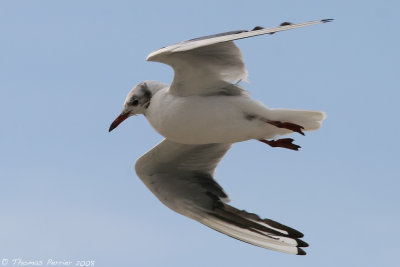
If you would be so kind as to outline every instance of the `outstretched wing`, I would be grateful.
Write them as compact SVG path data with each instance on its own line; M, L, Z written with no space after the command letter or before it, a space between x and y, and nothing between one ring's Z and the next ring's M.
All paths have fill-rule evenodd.
M278 27L266 29L258 26L251 31L236 31L207 36L182 42L165 47L151 53L147 58L148 61L152 61L164 63L171 66L175 71L174 79L171 85L170 92L174 94L182 96L199 95L209 95L222 93L227 94L230 90L232 94L237 94L238 89L231 85L247 78L247 71L240 50L233 42L233 40L247 38L259 35L270 34L278 32L327 22L332 20L319 20L297 24L283 23Z
M200 222L222 233L245 242L261 247L287 253L303 255L306 253L300 248L308 246L305 242L299 239L303 234L289 227L268 219L261 219L258 215L239 210L227 204L228 197L222 188L213 178L214 171L219 162L232 145L230 144L216 144L194 145L177 144L166 139L140 158L135 165L137 174L149 189L167 206L177 212Z

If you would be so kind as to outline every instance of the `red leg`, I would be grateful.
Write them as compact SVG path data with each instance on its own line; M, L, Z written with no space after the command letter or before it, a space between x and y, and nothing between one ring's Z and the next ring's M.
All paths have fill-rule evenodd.
M287 122L276 121L272 121L268 120L266 122L279 128L283 128L291 130L300 134L304 135L304 134L302 130L303 129L305 128L301 126L293 123Z
M298 151L297 150L302 147L292 143L294 140L291 138L283 138L285 139L271 140L272 141L263 139L259 140L259 141L269 145L272 147L280 147L289 149Z

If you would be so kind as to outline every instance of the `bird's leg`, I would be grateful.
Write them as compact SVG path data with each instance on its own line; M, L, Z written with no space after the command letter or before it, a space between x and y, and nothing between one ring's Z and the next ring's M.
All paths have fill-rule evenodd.
M297 150L302 147L292 143L295 141L291 138L285 138L281 139L275 140L270 140L260 139L259 141L269 145L269 146L274 147L280 147L289 149L298 151Z
M302 130L305 127L292 123L288 122L276 121L266 120L266 122L279 128L283 128L288 129L290 130L298 133L304 135L304 134Z

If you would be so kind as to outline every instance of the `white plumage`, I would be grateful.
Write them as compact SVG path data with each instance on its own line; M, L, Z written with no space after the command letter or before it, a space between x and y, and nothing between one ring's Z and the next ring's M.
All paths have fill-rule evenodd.
M251 139L270 139L282 135L291 133L294 131L283 128L279 128L266 122L270 120L289 122L300 125L307 131L318 129L325 116L323 112L315 111L307 111L280 109L270 109L260 102L252 99L246 95L230 96L221 95L211 96L189 96L183 97L172 95L168 87L161 90L154 95L150 105L144 114L155 130L168 139L179 143L190 144L225 143L230 143L239 142Z

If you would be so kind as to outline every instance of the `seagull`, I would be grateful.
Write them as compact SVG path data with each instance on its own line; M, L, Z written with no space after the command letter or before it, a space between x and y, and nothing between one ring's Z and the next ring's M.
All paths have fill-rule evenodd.
M258 215L241 210L227 204L229 200L228 196L223 189L215 180L213 176L216 167L222 158L230 148L231 144L222 143L194 145L190 144L181 144L165 139L136 161L135 169L138 176L148 188L161 202L174 211L197 221L215 230L239 240L260 247L290 254L303 255L307 254L301 247L308 247L307 243L302 240L303 234L294 229L269 219L262 219Z
M324 112L319 111L284 109L271 109L260 102L251 98L249 94L238 82L247 79L247 72L240 49L234 44L233 40L241 39L323 23L331 21L331 19L320 20L296 24L285 22L278 27L266 29L258 26L250 31L235 31L202 37L185 41L162 48L150 54L146 60L164 63L171 66L174 70L174 78L171 85L149 80L140 83L129 92L125 100L123 109L120 115L114 120L109 129L111 131L127 118L134 115L143 114L155 130L167 139L178 143L187 144L231 143L255 139L274 147L281 147L297 151L301 147L295 144L292 138L277 139L277 137L295 132L304 135L304 131L317 130L326 116Z
M297 24L285 22L275 28L265 29L259 26L250 31L235 31L198 38L182 42L162 48L150 54L146 60L161 62L172 66L175 72L174 80L170 86L156 81L145 81L140 83L131 90L127 96L121 113L110 126L109 131L113 130L124 120L133 115L143 114L157 132L164 136L164 140L137 160L135 164L135 169L138 176L148 188L161 202L174 211L197 221L215 230L239 240L264 248L296 255L305 255L303 248L309 245L300 238L304 236L301 232L270 219L264 219L253 213L238 209L228 204L229 200L228 196L214 178L215 169L223 157L234 143L251 139L255 139L274 147L281 147L298 151L300 147L290 138L276 139L276 136L318 129L325 116L325 112L317 111L278 109L270 109L258 101L251 99L248 92L240 86L239 82L246 79L247 73L240 51L233 40L282 31L332 21L327 19Z

